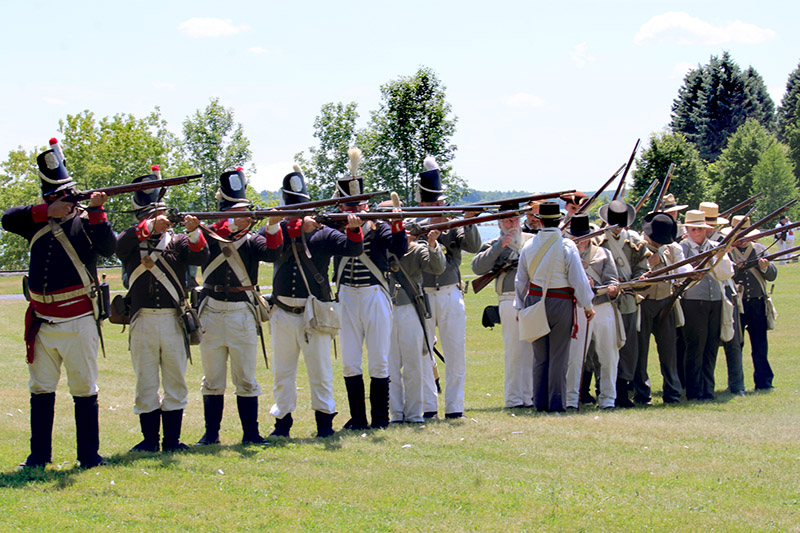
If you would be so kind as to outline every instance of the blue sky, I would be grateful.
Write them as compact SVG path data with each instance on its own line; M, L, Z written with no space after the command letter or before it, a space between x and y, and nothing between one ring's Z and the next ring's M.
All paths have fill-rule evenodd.
M277 189L283 175L290 172L294 154L313 145L313 120L326 102L358 102L361 127L378 104L380 84L415 72L421 64L432 68L442 80L457 120L455 169L474 189L527 190L594 189L626 160L637 138L645 140L668 124L671 103L688 69L728 50L743 69L751 64L761 74L778 105L789 74L800 62L799 2L729 1L588 0L567 2L464 1L242 2L145 0L125 2L6 2L0 22L0 158L19 145L31 150L56 134L58 119L89 109L99 117L123 112L143 116L158 105L173 132L180 134L182 121L215 97L232 109L250 141L257 174L251 177L257 189Z

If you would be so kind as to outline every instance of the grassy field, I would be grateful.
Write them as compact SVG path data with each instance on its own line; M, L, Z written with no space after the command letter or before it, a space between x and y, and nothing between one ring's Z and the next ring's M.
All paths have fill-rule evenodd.
M178 454L134 455L126 451L140 439L138 421L132 412L134 379L127 349L127 335L111 324L104 327L109 358L100 360L101 450L112 465L86 472L75 467L73 407L63 378L57 397L53 466L24 473L14 467L28 454L28 391L21 330L25 302L1 302L0 312L0 414L0 500L2 529L95 530L103 527L118 530L350 530L637 531L758 530L800 531L800 369L796 352L800 336L793 323L800 305L800 265L781 266L774 297L779 310L778 329L770 334L770 359L776 374L774 392L754 394L749 347L745 347L746 396L736 397L727 394L724 354L717 365L717 399L712 402L694 402L606 412L583 408L580 414L561 416L503 409L503 361L500 331L480 327L481 309L495 300L492 289L467 296L468 324L466 418L359 433L343 431L331 439L316 440L305 370L301 364L293 438L262 447L242 447L234 396L227 393L221 445ZM189 367L190 401L184 421L184 441L194 442L203 434L199 351L195 350L194 364ZM271 372L262 365L257 375L265 392L261 400L262 432L268 432L273 420L265 414L271 402ZM340 428L348 416L340 361L336 359L334 387L340 411L333 427ZM660 398L661 380L656 356L650 360L655 398ZM0 284L0 293L17 292L19 278L5 278Z

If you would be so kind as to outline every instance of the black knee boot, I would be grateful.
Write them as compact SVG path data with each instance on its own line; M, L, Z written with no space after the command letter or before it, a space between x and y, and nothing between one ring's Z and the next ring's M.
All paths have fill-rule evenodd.
M372 428L386 428L389 424L389 389L390 377L383 378L371 378L370 389L371 416L372 420Z
M631 401L629 397L628 386L628 381L621 379L617 379L616 386L616 393L615 406L622 408L631 408L636 405Z
M270 435L276 437L290 437L290 430L293 424L293 419L291 413L288 413L281 418L276 418L275 423L274 429Z
M73 397L75 410L76 433L77 447L77 457L82 468L91 468L107 464L106 460L98 454L99 446L99 411L97 395L85 397Z
M366 416L365 395L363 375L344 377L347 392L351 418L344 424L343 428L351 430L362 430L370 428Z
M237 405L240 419L243 431L242 444L265 444L267 441L260 435L258 425L258 396L249 397L237 396Z
M160 450L159 439L161 420L161 410L157 409L148 413L143 413L139 415L141 429L144 439L132 448L130 452L157 452Z
M224 395L204 395L203 398L205 429L205 433L195 445L199 446L215 444L220 444L219 435L221 420L223 415L224 403Z
M187 450L189 447L180 441L181 429L182 429L183 409L170 411L162 411L163 431L163 436L162 447L163 451L168 452Z
M317 438L323 438L333 436L334 432L332 426L333 418L338 414L337 412L331 413L325 413L321 411L315 411L315 417L317 428Z
M39 394L31 394L30 403L30 421L31 427L30 454L20 466L27 467L39 467L52 462L52 431L54 416L55 392Z

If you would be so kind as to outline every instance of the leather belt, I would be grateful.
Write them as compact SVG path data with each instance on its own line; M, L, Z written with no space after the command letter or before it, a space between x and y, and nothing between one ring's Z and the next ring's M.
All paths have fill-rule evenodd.
M290 306L284 303L277 298L272 298L269 302L275 305L279 308L291 314L299 315L303 314L305 310L305 306L297 307Z
M69 300L78 297L90 294L91 290L89 287L61 293L43 294L39 294L30 290L30 299L37 302L48 304Z
M560 287L558 288L548 288L546 297L553 298L567 299L571 300L574 299L574 289L570 287ZM542 287L531 283L528 294L532 296L542 296Z
M203 287L207 289L216 293L234 293L250 291L256 290L258 286L232 286L218 285L204 284Z

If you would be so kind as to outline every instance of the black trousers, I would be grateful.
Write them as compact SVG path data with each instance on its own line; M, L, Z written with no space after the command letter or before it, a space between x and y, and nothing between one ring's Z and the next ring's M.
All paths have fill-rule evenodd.
M650 399L651 390L649 377L647 371L649 346L651 333L655 338L660 364L660 368L663 379L663 399L668 402L676 402L680 400L682 390L677 370L676 339L675 321L673 311L665 309L671 298L666 298L659 300L646 299L640 303L641 320L639 335L639 356L634 379L635 393L635 399L639 401L645 401Z
M774 375L768 360L767 320L766 315L766 297L745 299L743 303L744 311L741 317L743 326L747 330L750 340L754 370L755 389L766 389L771 388Z
M713 398L715 386L714 374L720 338L722 307L722 301L712 301L684 299L681 303L685 318L683 333L685 345L684 366L684 382L687 399L708 399Z

